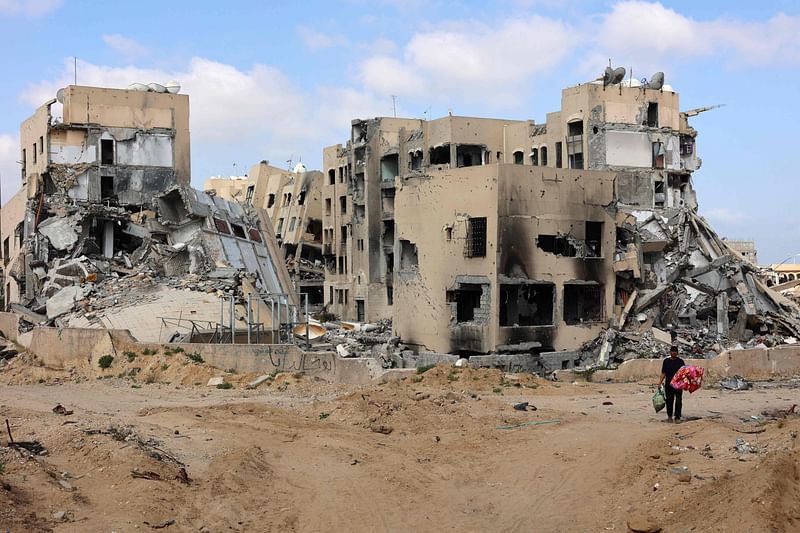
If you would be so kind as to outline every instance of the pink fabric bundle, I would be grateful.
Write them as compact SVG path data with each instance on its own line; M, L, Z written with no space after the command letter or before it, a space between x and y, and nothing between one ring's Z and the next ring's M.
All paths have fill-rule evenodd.
M700 367L687 365L680 368L671 381L670 384L673 388L680 390L685 390L692 393L701 387L704 375L704 369Z

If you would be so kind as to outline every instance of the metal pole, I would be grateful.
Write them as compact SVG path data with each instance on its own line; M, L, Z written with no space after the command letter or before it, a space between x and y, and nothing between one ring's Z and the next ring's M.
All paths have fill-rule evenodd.
M276 344L275 339L275 303L274 299L270 296L271 308L271 335L270 344Z
M260 308L261 308L260 304L262 300L259 295L259 297L256 302L256 311L257 333L256 332L257 339L257 344L261 344L260 339L260 335L262 327L260 316Z
M252 303L252 295L248 295L247 306L247 345L251 344L252 315L251 309Z
M236 344L235 337L236 328L235 325L235 296L231 294L230 301L230 310L231 332L231 344Z
M309 309L308 311L309 303L309 294L305 292L305 318L306 330L305 328L306 336L306 346L310 348L309 320Z
M281 299L279 295L277 305L277 317L278 323L277 327L278 331L278 342L276 343L280 344L281 342L281 326L282 322L281 309Z
M219 328L218 342L220 345L223 341L222 339L224 331L224 298L220 296L220 305L221 303L220 312L220 319Z

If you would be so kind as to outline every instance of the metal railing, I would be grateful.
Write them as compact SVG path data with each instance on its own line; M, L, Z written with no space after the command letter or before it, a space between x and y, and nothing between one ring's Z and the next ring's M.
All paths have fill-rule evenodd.
M297 305L290 304L288 294L263 292L242 298L231 295L220 297L220 318L218 322L206 320L187 319L182 317L160 317L161 323L160 340L163 329L176 330L167 342L173 342L183 331L183 336L188 336L189 342L195 342L195 339L205 338L205 343L230 344L260 344L268 339L270 344L291 344L295 342L294 328L299 325L305 325L305 342L309 345L309 310L308 294L300 294L304 297L304 307L302 320ZM236 305L245 305L245 324L237 326ZM270 321L268 325L263 324L261 314L262 306L270 310ZM241 336L245 342L239 342Z

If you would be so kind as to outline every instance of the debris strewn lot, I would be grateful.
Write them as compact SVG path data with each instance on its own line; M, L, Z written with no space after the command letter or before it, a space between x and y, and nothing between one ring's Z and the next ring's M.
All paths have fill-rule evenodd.
M7 447L7 435L0 436L0 526L9 531L129 531L156 528L168 531L441 531L443 524L467 531L622 531L649 526L668 531L796 531L800 525L799 418L791 407L797 391L788 381L733 392L704 388L684 401L685 423L667 424L651 411L649 384L552 383L529 375L510 375L498 370L441 365L394 383L359 387L332 384L297 375L280 374L257 389L218 390L208 386L142 383L135 389L126 378L64 380L59 386L28 379L0 387L0 419L7 419L15 440L41 443L45 454ZM53 413L54 404L69 407L69 416ZM747 444L747 454L737 450L737 438ZM565 502L582 501L565 512Z

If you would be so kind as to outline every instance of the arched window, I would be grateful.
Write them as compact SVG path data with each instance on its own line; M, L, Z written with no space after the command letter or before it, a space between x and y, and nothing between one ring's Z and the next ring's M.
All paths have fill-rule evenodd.
M538 149L534 147L531 152L530 155L531 164L534 166L538 166L539 163L538 158Z
M524 163L524 156L523 151L519 150L513 153L513 156L514 164L519 165L523 165Z
M542 146L540 150L541 160L541 165L543 166L547 166L548 164L548 157L547 148L546 146Z

